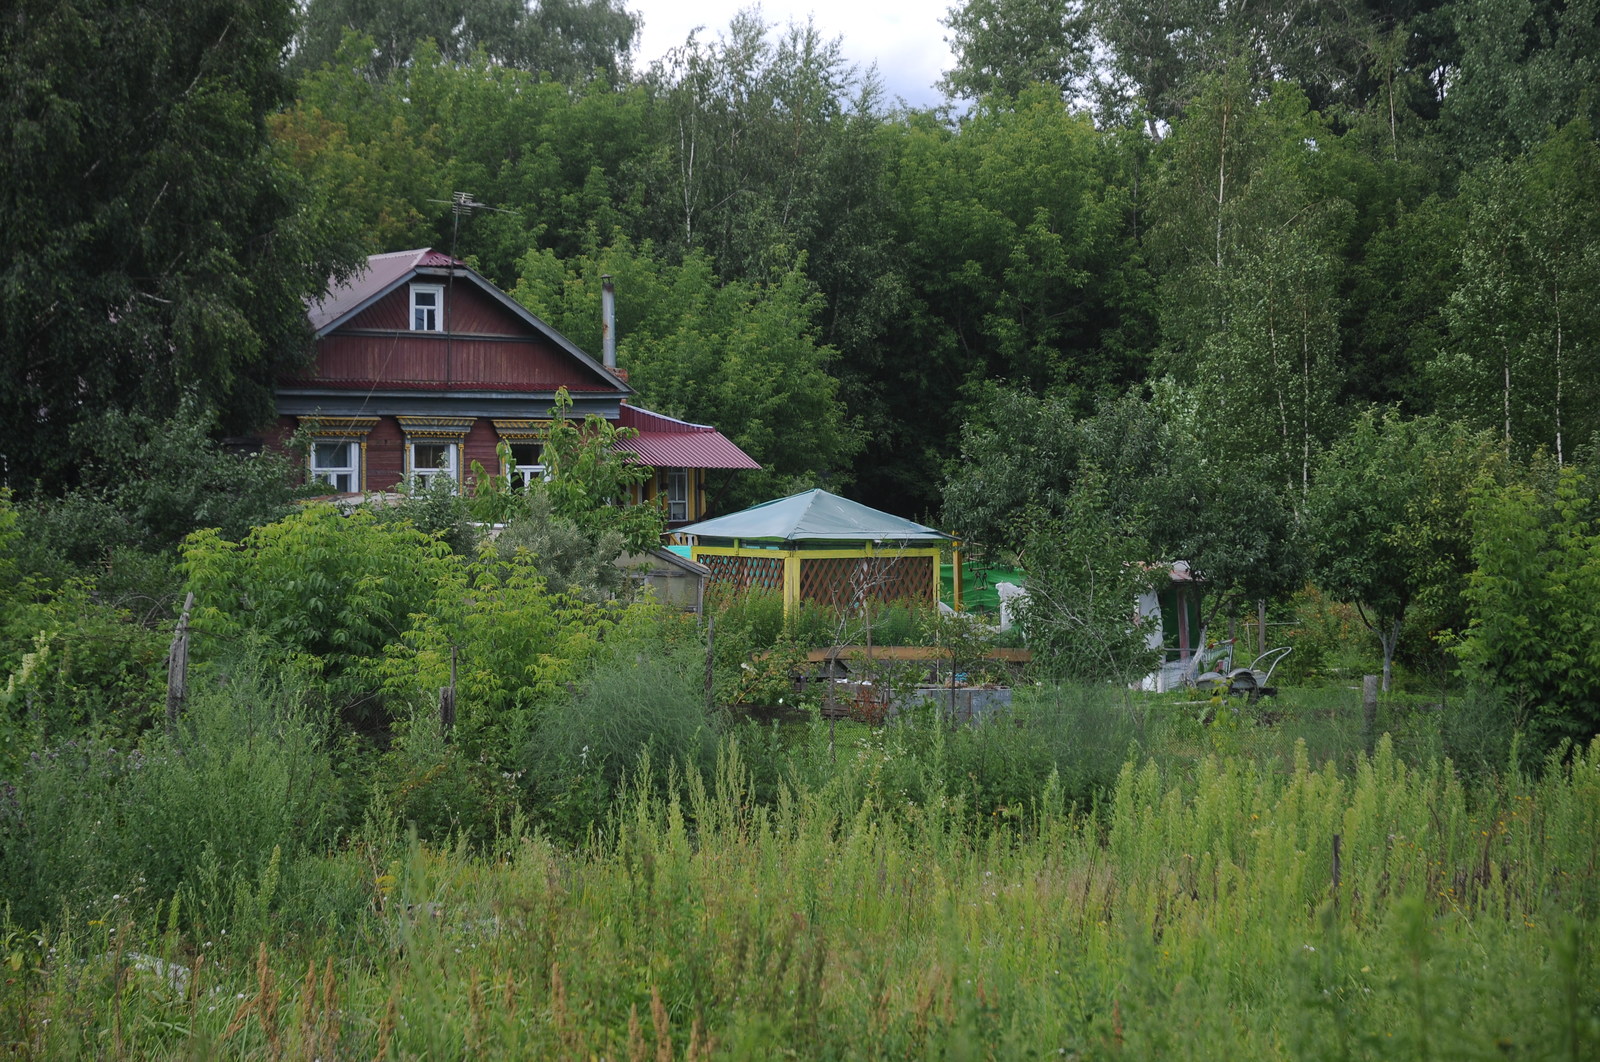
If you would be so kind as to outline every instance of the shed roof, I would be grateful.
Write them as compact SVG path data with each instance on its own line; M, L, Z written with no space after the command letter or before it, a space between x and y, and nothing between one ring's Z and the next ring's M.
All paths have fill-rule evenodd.
M701 538L734 539L745 541L790 542L808 540L854 542L921 542L950 541L953 537L937 530L838 496L820 488L756 505L740 512L679 528L676 532Z

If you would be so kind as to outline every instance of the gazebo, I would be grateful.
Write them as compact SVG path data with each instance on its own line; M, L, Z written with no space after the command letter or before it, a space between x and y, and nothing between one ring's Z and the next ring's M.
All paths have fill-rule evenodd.
M816 488L725 516L678 528L676 533L691 537L691 558L709 569L708 583L743 590L761 588L781 592L786 611L806 600L840 609L853 608L868 600L938 602L942 556L949 549L960 564L955 540L947 534Z

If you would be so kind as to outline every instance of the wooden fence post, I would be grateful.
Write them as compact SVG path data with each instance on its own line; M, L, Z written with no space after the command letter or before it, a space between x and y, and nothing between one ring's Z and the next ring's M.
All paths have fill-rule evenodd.
M1379 676L1366 674L1363 678L1362 697L1363 721L1363 738L1366 754L1370 757L1375 750L1377 719L1377 706L1379 683Z
M449 685L439 689L439 719L442 733L448 734L452 730L456 720L457 660L457 646L451 645L451 664Z
M837 711L835 703L837 655L833 653L826 662L824 713L828 720L828 747L830 763L837 763L835 746L835 726Z
M175 728L187 690L187 672L190 637L190 619L194 601L194 592L189 592L186 597L182 612L169 650L166 704L166 718L169 731Z
M704 686L706 702L706 710L709 715L715 708L714 695L714 637L715 615L706 616L707 626L707 633Z

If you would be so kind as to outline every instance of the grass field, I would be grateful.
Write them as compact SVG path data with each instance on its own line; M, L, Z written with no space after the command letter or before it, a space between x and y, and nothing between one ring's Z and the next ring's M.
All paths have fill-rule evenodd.
M274 857L223 904L143 895L136 880L96 911L66 909L46 932L7 931L0 1039L20 1057L462 1058L1497 1058L1586 1060L1600 1055L1595 906L1600 897L1600 743L1542 768L1465 776L1436 754L1402 755L1386 737L1372 754L1292 739L1293 719L1261 734L1176 727L1125 754L1092 808L1073 803L1062 774L1051 774L1029 799L996 799L959 743L1007 740L847 727L802 726L775 753L758 733L723 737L715 768L703 776L649 767L581 846L557 845L515 822L491 842L421 845L397 823L371 820L331 851L287 865ZM973 775L966 787L915 776L959 769Z

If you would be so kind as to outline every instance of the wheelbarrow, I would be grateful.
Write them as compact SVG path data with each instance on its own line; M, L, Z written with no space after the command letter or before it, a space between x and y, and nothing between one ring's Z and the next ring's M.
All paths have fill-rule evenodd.
M1253 704L1262 697L1276 694L1276 688L1269 685L1272 674L1285 657L1292 652L1292 647L1284 646L1263 652L1247 667L1230 668L1231 659L1214 670L1197 676L1194 681L1195 688L1210 692L1223 689L1227 695L1245 695L1248 704Z

